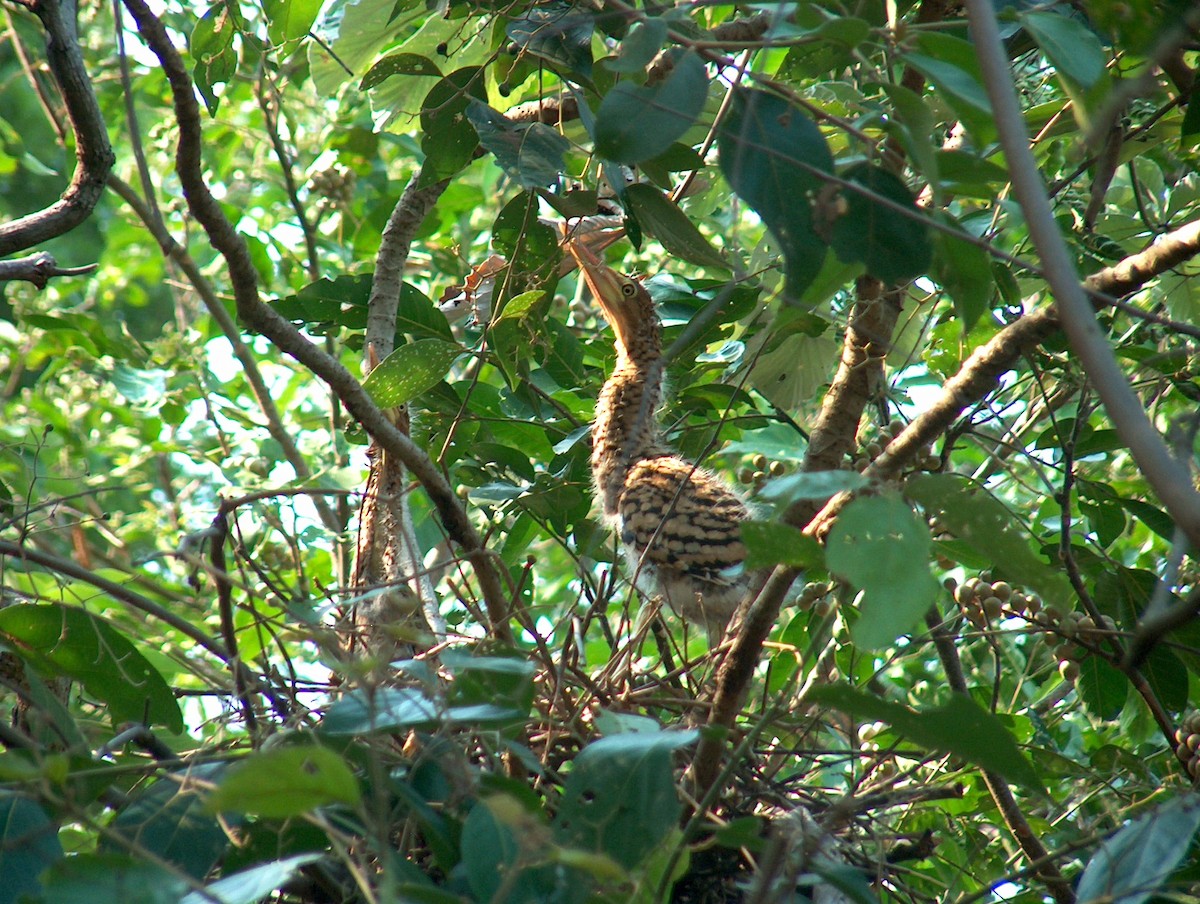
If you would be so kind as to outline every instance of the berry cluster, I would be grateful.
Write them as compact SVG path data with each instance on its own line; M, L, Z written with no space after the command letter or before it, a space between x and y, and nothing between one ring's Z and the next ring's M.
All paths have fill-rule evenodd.
M1175 751L1177 757L1188 773L1194 779L1200 778L1200 712L1192 712L1181 721L1180 726L1175 733L1176 746Z
M809 582L804 585L797 599L797 606L804 611L812 610L818 616L825 616L834 611L837 601L833 594L836 585L832 582L827 581L823 582Z
M353 199L356 180L356 173L346 166L335 165L313 173L310 179L310 189L314 195L319 196L318 207L323 210L332 209L347 204Z
M1025 616L1036 621L1043 611L1043 602L1037 594L1025 592L1004 581L993 581L986 571L982 576L969 578L960 585L955 585L952 578L947 580L947 585L966 616L976 627L984 628L991 622L1003 616Z
M978 578L970 578L957 586L953 579L947 579L946 585L970 622L981 630L1000 617L1025 617L1033 626L1042 629L1044 642L1051 647L1058 662L1058 670L1064 680L1074 682L1080 675L1080 662L1090 655L1099 651L1105 638L1116 631L1115 621L1107 615L1102 616L1100 625L1091 617L1079 611L1062 612L1055 605L1045 605L1036 593L1026 592L1003 581L994 581L985 573Z
M740 469L737 476L739 483L753 488L756 493L761 488L769 478L782 476L788 469L787 465L780 461L769 461L766 456L760 453L753 456L750 460L749 465Z
M859 450L852 457L852 469L861 472L869 466L906 427L905 421L895 417L886 425L874 432L859 437ZM941 461L930 446L925 448L915 461L916 470L936 471L940 469Z

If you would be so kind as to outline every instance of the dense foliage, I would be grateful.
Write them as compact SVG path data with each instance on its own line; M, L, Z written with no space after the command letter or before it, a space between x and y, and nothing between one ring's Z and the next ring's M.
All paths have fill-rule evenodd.
M0 902L504 901L1077 900L1195 900L1200 722L1188 709L1200 676L1196 304L1191 259L1200 249L1200 106L1191 107L1200 17L1190 3L821 0L762 4L290 0L189 7L4 0L0 98L0 694L13 711L0 730ZM757 513L742 529L757 583L720 648L637 592L592 499L588 427L613 354L612 337L560 248L564 237L605 236L613 266L643 273L664 320L670 392L662 417L671 445L736 482Z

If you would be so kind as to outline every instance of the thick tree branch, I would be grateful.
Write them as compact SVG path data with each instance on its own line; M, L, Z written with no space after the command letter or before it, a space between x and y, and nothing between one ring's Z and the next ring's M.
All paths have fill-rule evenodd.
M508 640L507 602L501 580L492 559L452 488L427 454L402 433L375 404L358 380L338 361L305 338L299 330L259 298L256 272L245 243L229 222L204 181L201 155L202 139L201 119L190 76L163 25L143 0L125 0L146 43L157 56L171 87L180 134L176 156L176 168L188 206L216 249L226 260L239 316L247 326L268 338L282 351L291 356L330 386L349 412L386 451L397 456L424 487L452 539L461 546L474 569L492 622L490 629L495 636Z
M76 167L70 182L58 201L44 209L0 226L0 257L15 253L66 233L87 219L98 201L115 160L101 112L82 58L75 25L75 4L70 0L38 0L29 6L40 20L47 34L47 60L65 104L76 146Z
M1008 162L1014 193L1024 212L1032 240L1037 248L1067 339L1096 390L1111 421L1159 499L1193 545L1200 546L1200 496L1194 488L1187 468L1171 453L1130 386L1098 324L1049 205L1044 184L1033 158L992 6L987 0L967 0L967 8L982 72Z

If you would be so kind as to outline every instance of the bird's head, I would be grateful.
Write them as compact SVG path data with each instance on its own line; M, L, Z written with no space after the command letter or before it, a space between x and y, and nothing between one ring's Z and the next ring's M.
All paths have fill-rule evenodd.
M585 280L599 304L606 319L613 328L619 347L633 359L646 354L658 355L661 347L661 322L652 299L640 281L619 273L606 265L591 249L581 242L571 241L567 248L578 263Z

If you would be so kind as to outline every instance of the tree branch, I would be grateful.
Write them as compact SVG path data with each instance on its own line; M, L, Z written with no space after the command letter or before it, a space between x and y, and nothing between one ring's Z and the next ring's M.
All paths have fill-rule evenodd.
M60 268L54 256L47 252L39 252L26 257L0 261L0 283L8 281L26 281L32 283L39 289L44 289L50 279L59 276L70 276L85 275L95 271L97 265L93 264L70 268Z
M76 145L76 167L69 184L58 201L44 209L0 226L0 257L15 253L66 233L88 218L102 194L106 180L115 160L101 112L82 58L74 20L75 8L73 0L37 0L29 5L41 22L47 34L47 60L65 105Z

